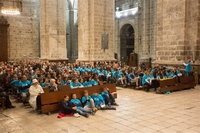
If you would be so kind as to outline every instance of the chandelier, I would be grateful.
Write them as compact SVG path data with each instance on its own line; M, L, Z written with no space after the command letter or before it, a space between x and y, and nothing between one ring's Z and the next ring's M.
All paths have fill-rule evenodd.
M9 7L2 6L1 8L1 12L2 14L11 15L20 15L20 9L16 6L15 5L14 0L13 2L13 6L7 6Z

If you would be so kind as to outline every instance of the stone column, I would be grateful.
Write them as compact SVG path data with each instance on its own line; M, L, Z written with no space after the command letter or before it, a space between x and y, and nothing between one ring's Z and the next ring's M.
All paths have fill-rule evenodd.
M182 64L182 60L186 59L185 58L186 52L185 54L186 36L186 8L187 0L174 0L172 1L161 0L157 1L157 35L156 54L156 60L158 63L161 62L170 63L170 62L174 63L180 61Z
M41 58L39 59L52 60L67 60L66 38L66 4L65 0L40 0L40 42Z
M78 26L78 57L77 61L84 61L88 62L99 61L108 61L115 60L114 57L114 0L79 0L79 10L78 21L79 19ZM103 33L107 33L109 37L108 45L108 49L101 49L101 36Z

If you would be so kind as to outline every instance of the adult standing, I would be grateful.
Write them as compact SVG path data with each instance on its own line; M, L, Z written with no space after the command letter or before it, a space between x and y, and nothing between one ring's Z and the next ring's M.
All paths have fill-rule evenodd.
M191 62L190 64L191 60L192 59L188 59L185 63L183 63L185 67L186 65L185 70L185 76L189 76L190 75L191 67Z

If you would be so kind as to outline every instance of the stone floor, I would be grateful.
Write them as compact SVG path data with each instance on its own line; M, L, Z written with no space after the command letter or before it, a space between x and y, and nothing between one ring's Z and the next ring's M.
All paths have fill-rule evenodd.
M113 133L200 133L200 86L198 86L194 89L175 92L166 95L156 94L152 92L147 93L143 91L136 90L125 88L118 88L118 96L117 101L120 106L118 106L116 111L111 110L103 111L98 111L95 116L91 116L88 118L81 117L77 118L73 117L67 117L60 119L57 118L57 112L50 115L43 114L39 114L33 111L30 107L24 106L20 103L16 103L13 98L13 104L17 106L15 109L9 109L4 111L0 108L0 133L66 133L102 133L106 132Z

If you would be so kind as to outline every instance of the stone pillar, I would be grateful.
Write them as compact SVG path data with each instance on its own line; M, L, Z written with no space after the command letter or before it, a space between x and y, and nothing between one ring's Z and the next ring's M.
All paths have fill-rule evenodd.
M186 6L187 0L174 0L172 1L161 0L157 1L157 35L156 54L156 58L157 62L176 62L184 60L185 58L186 52L185 54L186 34Z
M67 60L66 38L66 4L65 0L40 0L40 52L41 58L39 59L52 60Z
M114 0L79 0L78 8L79 10L78 21L79 19L78 26L78 57L77 61L84 61L88 62L99 61L111 61L115 60L114 57ZM101 49L101 36L103 33L107 33L109 37L108 45L108 49Z

